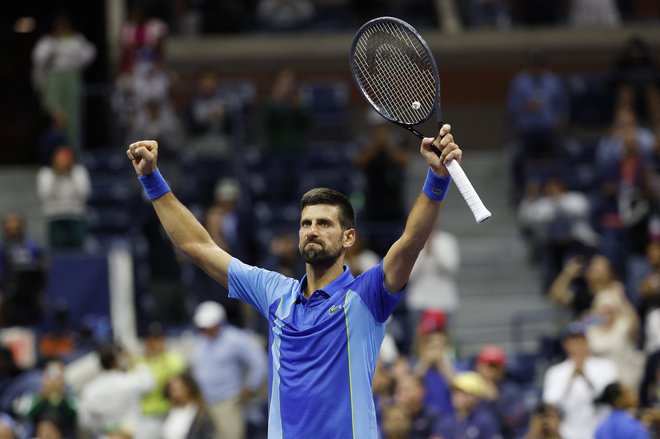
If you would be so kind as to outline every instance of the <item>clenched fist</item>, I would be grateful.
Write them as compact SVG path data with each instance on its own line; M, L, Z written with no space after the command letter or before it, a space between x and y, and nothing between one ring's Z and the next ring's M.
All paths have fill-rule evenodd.
M143 140L130 144L127 152L127 156L131 161L138 176L145 176L154 172L157 166L158 146L157 142L153 140Z

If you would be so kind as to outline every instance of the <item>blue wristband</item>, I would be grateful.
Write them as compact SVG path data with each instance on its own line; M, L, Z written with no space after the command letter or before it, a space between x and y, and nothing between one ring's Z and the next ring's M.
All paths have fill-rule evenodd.
M170 188L158 169L157 169L152 173L145 176L137 176L142 185L149 199L153 201L161 197L172 190Z
M423 193L432 200L437 201L442 201L445 197L451 182L451 177L442 177L437 175L429 168L423 189Z

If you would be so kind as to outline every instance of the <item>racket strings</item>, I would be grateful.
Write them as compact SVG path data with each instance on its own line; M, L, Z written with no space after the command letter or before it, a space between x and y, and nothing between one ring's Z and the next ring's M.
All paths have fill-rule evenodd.
M437 85L435 79L434 68L428 51L406 28L389 23L378 23L370 29L366 29L356 44L354 60L358 71L358 80L366 94L382 113L394 120L413 125L426 118L434 109Z

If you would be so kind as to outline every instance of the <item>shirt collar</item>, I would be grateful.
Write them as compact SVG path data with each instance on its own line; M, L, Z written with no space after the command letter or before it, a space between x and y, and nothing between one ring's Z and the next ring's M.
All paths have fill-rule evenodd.
M329 298L338 292L343 290L343 287L353 280L354 278L351 273L346 264L343 264L343 272L336 278L322 289L316 291L326 298ZM304 304L309 300L305 297L303 291L307 281L307 276L305 273L300 281L300 287L298 293L298 301Z

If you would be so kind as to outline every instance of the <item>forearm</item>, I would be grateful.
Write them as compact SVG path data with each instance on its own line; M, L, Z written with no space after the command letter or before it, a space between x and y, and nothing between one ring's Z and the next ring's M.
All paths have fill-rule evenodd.
M398 292L404 287L408 280L411 271L418 257L433 229L439 215L441 202L431 200L424 194L420 194L415 203L408 217L403 234L393 245L384 258L385 283L389 292Z
M227 281L226 274L231 257L216 245L205 228L199 222L195 217L175 196L172 192L168 193L153 201L153 205L161 223L173 244L187 257L209 274L225 285Z
M548 295L552 302L562 305L569 305L573 295L570 290L569 286L573 279L573 277L563 272L561 272L553 282L550 287Z

